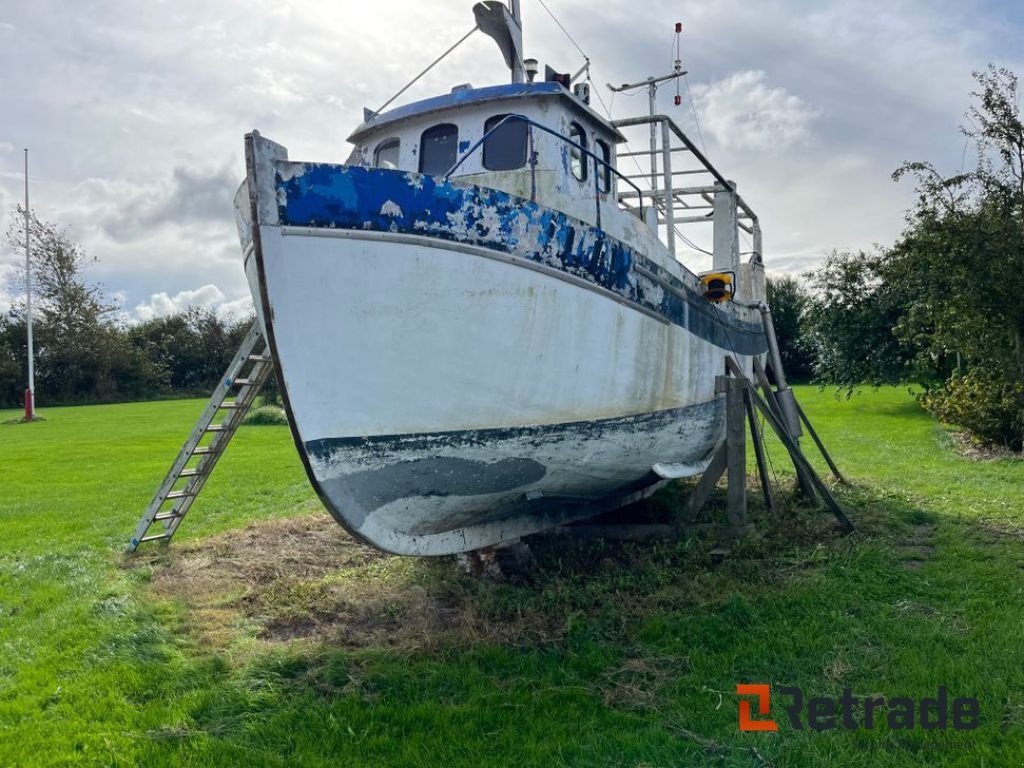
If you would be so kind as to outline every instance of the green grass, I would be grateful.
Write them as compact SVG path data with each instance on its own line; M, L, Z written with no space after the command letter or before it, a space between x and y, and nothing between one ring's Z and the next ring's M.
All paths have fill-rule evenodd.
M448 562L383 559L339 574L383 595L397 588L447 596L485 622L481 633L451 633L413 643L355 647L326 640L261 641L246 624L229 625L229 639L213 646L200 640L187 598L157 597L150 584L161 558L128 568L121 552L139 514L204 403L197 400L44 410L45 423L0 426L0 765L293 765L866 766L910 765L1016 766L1024 763L1024 461L1009 459L979 462L958 457L943 431L901 390L868 391L846 402L807 387L798 389L801 401L854 486L837 492L860 528L851 538L836 535L824 513L788 505L778 514L756 513L762 536L736 547L720 566L711 564L708 542L642 546L541 546L538 571L524 581L498 585L461 577ZM981 699L982 726L973 732L795 731L782 720L779 734L737 732L735 686L742 681L801 686L810 695L933 695L939 685ZM285 427L245 427L239 434L171 546L172 553L249 523L318 510ZM780 476L786 467L777 445L771 453ZM0 411L0 423L19 414Z

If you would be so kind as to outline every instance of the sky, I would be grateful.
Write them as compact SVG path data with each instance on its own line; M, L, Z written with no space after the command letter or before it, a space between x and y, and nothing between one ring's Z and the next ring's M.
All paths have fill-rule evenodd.
M145 320L195 304L237 317L250 307L230 200L244 175L242 135L253 128L288 147L291 159L343 163L350 151L345 138L361 121L363 107L377 108L473 25L470 0L389 0L385 3L299 0L75 0L0 0L0 219L4 230L23 195L23 148L30 148L31 205L40 217L65 227L96 261L86 276L101 283L129 318ZM899 235L914 194L911 182L893 183L891 172L904 161L927 160L949 174L972 162L959 128L970 105L971 73L991 62L1024 73L1024 4L1016 0L845 0L841 2L708 0L545 0L592 63L592 81L616 119L646 113L646 96L614 96L603 87L672 71L674 22L683 22L682 61L689 73L681 107L673 106L674 86L659 92L659 110L673 115L758 212L764 232L764 258L770 273L798 273L818 263L828 251L892 243ZM477 33L405 94L397 104L443 93L466 81L478 86L506 82L509 74L493 41ZM562 71L576 71L584 58L537 0L523 0L525 54ZM0 245L0 312L13 300L6 280L23 254Z

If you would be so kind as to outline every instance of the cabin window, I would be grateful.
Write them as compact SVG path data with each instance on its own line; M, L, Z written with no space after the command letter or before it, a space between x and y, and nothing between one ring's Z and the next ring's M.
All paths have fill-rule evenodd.
M573 176L577 179L583 181L587 179L587 164L584 153L587 143L586 134L582 126L574 122L570 126L569 136L570 142L570 165Z
M595 152L599 160L595 165L598 175L598 188L600 192L605 193L609 192L611 188L611 151L608 143L601 140L595 140Z
M524 166L527 158L528 126L524 120L514 118L501 122L510 115L497 115L488 119L484 126L486 137L483 148L483 164L486 169L496 171L517 169Z
M399 163L400 141L398 138L391 138L380 143L375 150L374 155L374 167L383 168L397 169Z
M437 176L446 173L455 163L457 159L458 137L458 127L453 124L439 124L424 131L421 138L419 169L420 173Z

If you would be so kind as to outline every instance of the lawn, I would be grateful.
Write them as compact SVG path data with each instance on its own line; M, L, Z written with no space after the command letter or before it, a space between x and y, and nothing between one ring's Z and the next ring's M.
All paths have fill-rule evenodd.
M859 527L853 536L840 536L826 513L789 502L775 514L754 507L758 533L717 562L705 540L639 546L547 540L536 544L537 566L525 577L501 583L464 576L451 561L385 557L350 542L325 517L309 488L286 429L278 426L244 426L171 545L125 559L122 553L135 522L204 404L199 400L46 409L41 424L0 426L0 765L537 766L1020 766L1024 757L1024 460L969 460L903 389L868 390L847 401L805 386L798 396L852 484L836 493ZM980 700L980 723L975 730L795 729L775 705L778 733L742 733L737 728L737 683L798 686L809 696L934 697L938 688ZM792 481L777 445L772 462L783 486ZM678 504L679 487L654 505ZM0 423L19 414L0 411Z

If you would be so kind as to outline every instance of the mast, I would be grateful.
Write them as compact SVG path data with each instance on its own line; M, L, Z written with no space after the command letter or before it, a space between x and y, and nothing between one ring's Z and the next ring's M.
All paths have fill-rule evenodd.
M680 60L676 60L674 70L671 74L657 77L652 76L642 81L631 83L627 83L617 87L608 84L608 89L615 93L628 91L643 87L647 87L649 98L649 115L653 118L657 113L657 104L656 100L658 85L669 80L676 80L688 73L682 69ZM657 188L657 167L656 163L657 145L657 137L655 124L652 120L650 124L650 143L649 153L651 165L650 170L650 175L652 190Z
M525 83L525 74L521 51L523 50L522 37L522 21L520 0L510 0L510 8L512 19L519 30L511 30L513 36L517 36L517 41L514 37L513 46L513 50L514 60L511 67L511 83Z

